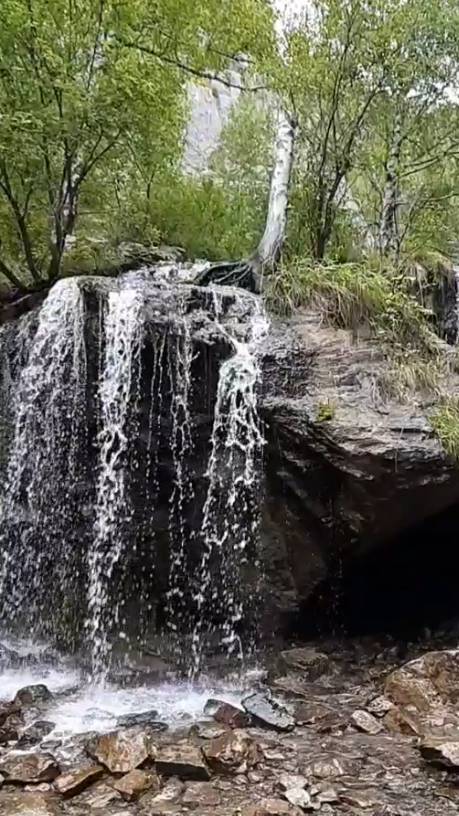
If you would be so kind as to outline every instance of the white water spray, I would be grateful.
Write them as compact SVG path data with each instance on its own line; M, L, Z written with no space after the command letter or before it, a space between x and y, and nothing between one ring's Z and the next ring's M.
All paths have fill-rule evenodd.
M104 361L99 388L101 419L101 429L99 434L100 456L100 466L96 490L95 533L94 540L88 554L88 609L87 628L91 650L92 673L97 677L103 677L108 669L110 648L109 627L118 624L119 602L113 601L111 584L114 570L120 559L125 543L122 526L129 516L126 458L129 451L129 424L135 368L140 362L143 323L141 319L142 297L138 291L127 289L109 293L105 324L105 348ZM112 619L107 621L107 612Z

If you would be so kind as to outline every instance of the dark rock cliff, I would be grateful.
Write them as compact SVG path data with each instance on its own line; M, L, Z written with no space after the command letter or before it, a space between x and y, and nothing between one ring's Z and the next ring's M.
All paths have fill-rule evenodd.
M339 594L340 575L374 550L404 545L400 538L415 526L457 506L457 513L450 514L453 534L459 532L459 468L445 456L429 425L428 415L433 405L413 397L406 405L384 396L380 387L389 366L377 344L368 340L356 342L349 332L324 327L317 314L305 312L288 321L274 321L264 355L263 413L268 441L266 471L265 546L273 598L279 612L294 616L310 598L308 613L319 605L319 595L324 591L328 606L333 603L333 584ZM458 382L450 382L452 391Z

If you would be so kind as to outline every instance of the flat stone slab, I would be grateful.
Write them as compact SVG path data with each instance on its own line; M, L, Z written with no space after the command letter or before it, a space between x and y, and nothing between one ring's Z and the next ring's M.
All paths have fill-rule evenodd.
M158 751L155 762L156 768L159 774L166 776L177 776L183 779L198 780L206 780L210 779L210 772L201 751L197 746L187 743L179 743L175 745L161 746Z

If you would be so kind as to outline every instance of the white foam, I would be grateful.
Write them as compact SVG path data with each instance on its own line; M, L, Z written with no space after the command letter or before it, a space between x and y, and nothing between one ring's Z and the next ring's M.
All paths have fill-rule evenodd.
M68 736L89 731L104 732L114 729L120 716L153 710L158 712L157 719L173 727L204 719L204 707L209 698L214 697L235 704L241 702L242 688L201 686L169 683L157 686L148 686L124 689L108 685L104 687L89 685L80 688L76 693L52 706L46 714L57 725L50 738Z
M119 687L114 684L94 684L83 680L80 672L75 669L38 664L31 667L4 670L0 675L0 698L7 700L13 699L19 689L28 685L45 684L56 697L51 701L43 712L43 718L55 722L55 728L48 739L65 739L90 731L101 733L115 729L119 717L154 710L158 712L157 720L174 727L206 719L204 708L210 697L238 705L253 687L259 672L253 671L241 676L229 677L222 681L211 678L201 678L194 682L170 682L126 688Z

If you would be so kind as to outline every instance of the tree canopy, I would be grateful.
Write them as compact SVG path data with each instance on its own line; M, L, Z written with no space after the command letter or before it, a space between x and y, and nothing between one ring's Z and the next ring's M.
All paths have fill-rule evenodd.
M276 176L275 125L277 108L295 128L294 168L291 177L286 255L312 259L347 259L373 252L399 263L405 254L450 253L459 220L458 194L459 8L453 0L310 0L283 30L268 0L124 0L4 0L0 12L0 275L18 289L44 286L66 271L76 269L86 253L96 252L99 244L128 240L150 243L162 240L183 244L189 255L221 260L250 255L262 235L271 175ZM183 155L190 100L190 83L211 87L238 84L242 90L204 175L190 175L184 166ZM245 67L235 75L227 70L243 62Z

